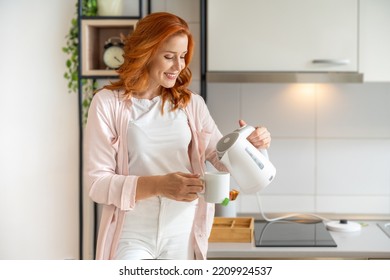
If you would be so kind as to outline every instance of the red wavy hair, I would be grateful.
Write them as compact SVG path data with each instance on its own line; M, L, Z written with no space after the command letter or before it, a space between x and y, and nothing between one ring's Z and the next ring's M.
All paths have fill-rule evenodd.
M148 15L140 20L137 24L133 33L128 35L125 40L124 53L124 62L117 71L119 75L119 80L103 87L112 90L124 90L123 94L125 99L129 99L134 93L143 92L148 88L149 80L148 66L153 56L163 43L172 36L185 34L188 38L188 46L187 53L185 57L185 67L180 73L173 88L167 88L161 87L161 94L163 101L169 100L174 104L173 111L180 107L185 107L190 100L191 92L188 88L192 78L192 74L188 66L192 60L194 45L193 37L186 22L178 16L164 12L156 12Z

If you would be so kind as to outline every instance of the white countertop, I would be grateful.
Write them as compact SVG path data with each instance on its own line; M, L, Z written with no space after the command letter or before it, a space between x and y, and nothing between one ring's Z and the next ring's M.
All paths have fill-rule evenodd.
M329 231L338 247L255 247L254 243L209 243L208 259L390 259L390 239L377 224L389 222L390 221L356 221L363 225L361 231L350 233Z

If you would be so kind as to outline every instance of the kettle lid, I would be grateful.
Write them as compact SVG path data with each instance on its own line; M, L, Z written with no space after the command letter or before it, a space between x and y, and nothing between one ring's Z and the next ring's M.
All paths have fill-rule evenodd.
M240 135L236 132L235 132L228 134L221 138L218 142L216 148L218 155L221 158L226 151L232 146L234 145L234 144L238 139Z

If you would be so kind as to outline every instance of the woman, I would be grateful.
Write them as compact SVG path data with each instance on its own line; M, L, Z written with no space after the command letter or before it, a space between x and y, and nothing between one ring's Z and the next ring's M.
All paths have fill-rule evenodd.
M215 149L216 144L222 136L201 97L193 93L187 88L192 76L188 66L191 61L194 45L193 38L185 21L174 15L167 13L153 13L140 20L134 32L126 39L125 46L124 63L118 70L119 80L97 92L93 99L89 112L85 140L86 178L90 196L93 201L103 205L97 244L96 259L206 259L208 239L214 217L214 205L207 203L196 194L203 191L203 184L200 177L204 172L206 159L221 171L226 169L218 160ZM264 127L255 130L248 138L257 148L267 148L270 143L270 134Z

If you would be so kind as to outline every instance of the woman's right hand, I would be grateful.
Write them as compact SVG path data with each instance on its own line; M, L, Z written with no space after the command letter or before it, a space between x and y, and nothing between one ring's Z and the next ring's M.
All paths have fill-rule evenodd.
M139 177L137 187L136 200L144 199L148 197L160 195L174 200L181 201L192 201L198 198L198 193L202 192L204 188L203 182L198 174L185 173L181 172L177 172L164 175L154 176L145 176Z

